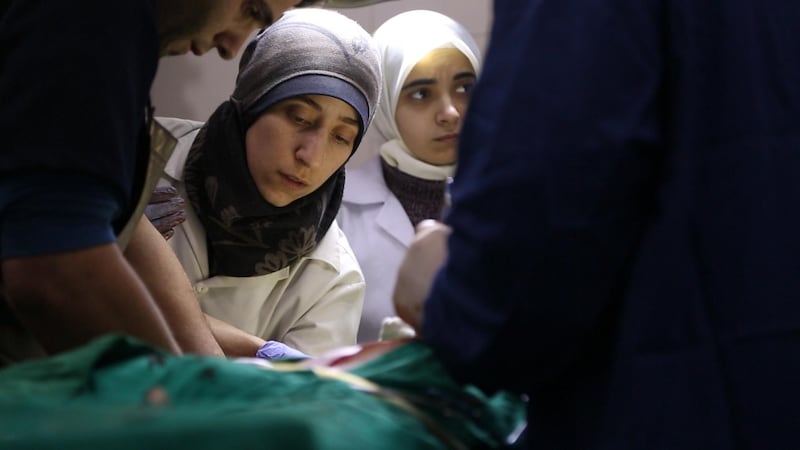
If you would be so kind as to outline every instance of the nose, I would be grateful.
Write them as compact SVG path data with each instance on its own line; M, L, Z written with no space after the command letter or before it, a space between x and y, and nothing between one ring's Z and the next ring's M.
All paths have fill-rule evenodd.
M458 124L460 119L461 114L455 104L449 99L444 99L441 106L436 114L436 123L443 126L454 126Z
M295 153L295 157L299 162L308 167L313 168L318 167L322 160L323 155L322 142L322 138L319 132L308 131L301 134Z

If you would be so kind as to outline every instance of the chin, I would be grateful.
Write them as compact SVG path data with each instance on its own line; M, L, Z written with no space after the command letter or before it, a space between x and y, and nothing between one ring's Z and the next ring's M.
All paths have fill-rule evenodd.
M452 165L456 163L457 159L455 156L455 151L451 154L441 155L435 156L432 160L431 165L441 166Z
M266 202L275 207L279 208L284 207L292 203L295 199L289 199L283 196L277 197L278 198L272 197L262 196Z

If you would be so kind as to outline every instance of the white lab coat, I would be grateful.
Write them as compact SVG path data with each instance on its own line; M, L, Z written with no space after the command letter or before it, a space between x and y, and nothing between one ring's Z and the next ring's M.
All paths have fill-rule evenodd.
M384 317L396 316L392 300L392 296L399 266L414 236L414 227L396 196L389 190L384 181L380 164L380 156L376 156L353 169L347 169L343 201L337 219L358 259L366 280L366 293L358 336L358 342L374 341L379 338L380 325Z
M290 266L271 274L251 277L209 276L206 235L201 223L188 201L183 180L183 166L190 147L202 123L177 119L158 118L180 140L165 169L160 185L172 184L187 201L187 220L178 227L169 242L180 260L192 283L202 310L208 314L264 339L280 341L310 355L317 355L331 349L355 343L365 292L364 276L345 236L335 221L313 252Z

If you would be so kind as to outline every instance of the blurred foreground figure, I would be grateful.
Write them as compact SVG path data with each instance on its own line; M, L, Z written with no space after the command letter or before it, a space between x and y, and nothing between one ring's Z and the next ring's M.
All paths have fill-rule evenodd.
M490 48L467 115L447 225L424 226L401 269L395 299L401 318L414 325L456 378L484 387L512 389L530 394L528 442L531 449L792 449L800 439L797 417L800 371L800 142L800 3L794 0L710 0L699 2L558 0L554 1L496 0Z

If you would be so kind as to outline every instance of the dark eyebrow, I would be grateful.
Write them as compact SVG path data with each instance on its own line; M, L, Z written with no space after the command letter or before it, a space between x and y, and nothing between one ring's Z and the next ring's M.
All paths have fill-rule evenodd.
M410 82L405 85L400 89L403 90L420 86L426 86L435 84L436 80L428 78L424 78L422 79L417 79Z
M401 91L416 87L423 86L427 86L432 85L436 83L436 79L426 78L420 78L412 81L408 83L401 88ZM460 72L453 76L453 80L459 80L467 78L473 79L476 78L476 73L468 71L463 71L465 72Z
M475 79L477 75L473 72L465 71L466 72L461 72L456 74L453 78L453 80L458 80L467 78L471 79Z
M322 108L319 104L309 97L305 96L300 96L296 99L305 103L316 110L321 112ZM359 128L361 127L360 121L350 116L339 116L339 120L348 124L354 125Z

